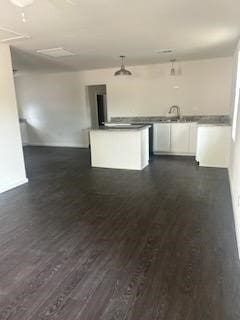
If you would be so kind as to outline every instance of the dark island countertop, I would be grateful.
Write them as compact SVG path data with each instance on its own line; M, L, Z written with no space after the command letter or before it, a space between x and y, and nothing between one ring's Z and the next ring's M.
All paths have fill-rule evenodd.
M114 123L109 123L108 125L104 126L99 126L98 128L94 128L90 130L93 131L139 131L144 129L149 128L149 125L141 124L134 124L118 125L114 125Z

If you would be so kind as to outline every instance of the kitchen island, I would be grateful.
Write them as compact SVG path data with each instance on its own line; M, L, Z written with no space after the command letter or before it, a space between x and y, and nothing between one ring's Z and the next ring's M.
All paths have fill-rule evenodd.
M105 126L95 129L90 130L91 163L93 167L97 167L118 169L141 170L148 166L149 162L149 126L145 125L123 125L121 126Z

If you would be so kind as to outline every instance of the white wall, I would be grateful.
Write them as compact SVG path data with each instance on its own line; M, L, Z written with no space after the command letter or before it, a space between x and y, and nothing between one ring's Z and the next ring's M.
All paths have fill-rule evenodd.
M15 91L13 77L11 58L9 46L5 45L0 45L0 193L8 190L23 183L27 182L24 163L22 147L21 143L20 132L17 109Z
M81 92L88 89L79 82L79 74L73 73L43 74L38 74L20 77L16 77L15 80L17 94L18 104L20 111L20 116L26 119L28 124L28 132L29 144L38 145L63 146L86 147L88 144L88 137L86 129L90 127L90 111L86 103L83 103L81 97L82 95L86 96L86 92Z
M231 186L232 197L235 221L236 232L238 241L239 253L240 255L240 112L238 112L238 121L236 141L232 143L231 160L229 169L229 173Z
M237 236L239 256L240 256L240 105L238 109L237 121L236 140L232 141L231 156L230 164L229 169L229 173L231 189L233 205L236 232ZM232 106L231 111L233 114L233 109L235 94L235 84L236 80L237 60L238 52L240 49L240 41L234 55L233 81L232 92Z
M116 69L95 70L82 72L81 75L82 82L88 84L97 84L106 83L107 87L108 103L108 113L109 117L120 116L155 116L166 115L170 106L176 104L180 106L183 114L188 115L230 114L230 104L232 73L232 58L219 58L215 59L183 62L181 64L182 75L174 77L170 76L170 63L143 66L129 67L133 74L133 77L114 77L113 74Z
M182 62L181 64L182 76L170 77L170 63L130 67L133 77L114 77L115 69L102 69L72 73L20 76L16 78L16 84L18 100L21 116L26 118L31 127L29 135L31 144L82 146L88 146L88 137L87 128L91 125L90 104L87 87L91 85L101 85L106 84L107 90L108 118L116 116L156 116L165 115L171 105L176 104L180 106L183 114L189 115L230 114L230 104L232 73L232 58L216 58L216 59Z

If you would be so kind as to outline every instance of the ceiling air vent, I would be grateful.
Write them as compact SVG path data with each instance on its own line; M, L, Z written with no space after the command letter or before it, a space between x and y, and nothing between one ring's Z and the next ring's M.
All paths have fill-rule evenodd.
M37 50L37 53L45 55L51 57L58 58L63 57L72 56L75 54L63 48L50 48L52 49L47 49Z
M19 33L8 29L2 28L0 26L0 42L8 42L16 40L26 39L30 38L29 36L25 35Z

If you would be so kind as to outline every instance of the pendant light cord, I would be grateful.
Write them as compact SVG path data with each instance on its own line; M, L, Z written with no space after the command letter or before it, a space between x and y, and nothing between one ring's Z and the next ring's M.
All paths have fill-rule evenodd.
M124 60L125 56L120 56L122 60L122 63L121 67L124 68Z

